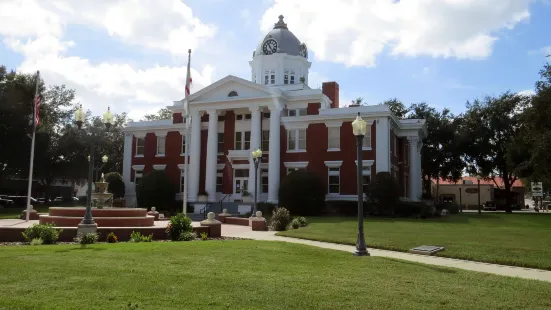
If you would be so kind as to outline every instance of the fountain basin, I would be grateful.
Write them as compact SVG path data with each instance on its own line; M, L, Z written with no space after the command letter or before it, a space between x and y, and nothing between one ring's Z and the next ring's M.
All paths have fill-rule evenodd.
M98 227L154 227L154 216L147 215L147 209L137 208L117 208L101 209L91 208L92 215ZM39 224L54 224L59 227L77 227L84 216L86 208L82 207L50 207L48 215L39 215Z
M100 217L142 217L147 216L147 209L143 208L114 208L102 209L92 208L91 210L93 218ZM81 218L84 216L86 208L84 207L49 207L49 215L52 216L80 217Z

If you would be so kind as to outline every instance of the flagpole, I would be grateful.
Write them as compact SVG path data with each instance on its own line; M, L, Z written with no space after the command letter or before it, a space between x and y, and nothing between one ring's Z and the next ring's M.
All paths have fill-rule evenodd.
M186 114L185 127L186 128L185 135L185 143L184 166L184 185L183 196L184 194L183 201L183 213L187 216L188 191L188 183L189 175L188 170L189 159L188 161L189 149L189 130L191 117L189 112L188 95L190 85L190 68L191 48L188 51L188 60L186 80L185 99L186 103L185 110Z
M32 125L33 123L32 130L32 140L31 145L30 164L28 182L27 202L26 215L26 221L28 222L30 217L31 207L31 202L32 180L33 176L34 154L35 142L36 124L37 118L36 120L37 106L36 108L39 86L40 74L37 70L36 79L36 84L35 95L33 99L33 108Z

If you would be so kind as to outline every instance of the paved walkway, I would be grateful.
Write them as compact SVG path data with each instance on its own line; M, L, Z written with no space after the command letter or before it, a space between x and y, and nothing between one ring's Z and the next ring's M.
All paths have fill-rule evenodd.
M421 255L392 251L368 248L368 250L371 256L376 256L394 258L426 264L433 265L456 268L473 271L489 273L505 276L509 276L551 282L551 271L527 268L509 266L478 262L449 258ZM344 251L353 253L356 250L354 246L292 238L288 237L276 236L274 231L251 231L249 227L233 225L222 225L222 236L247 238L257 240L281 241L314 246L322 248Z

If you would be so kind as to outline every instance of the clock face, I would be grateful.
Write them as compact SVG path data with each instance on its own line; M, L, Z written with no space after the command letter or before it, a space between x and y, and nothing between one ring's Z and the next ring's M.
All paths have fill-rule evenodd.
M265 41L262 46L263 53L266 55L270 55L271 54L276 53L278 46L277 41L273 39L269 39Z
M302 45L301 43L300 50L300 55L306 58L308 57L308 54L306 45L303 43Z

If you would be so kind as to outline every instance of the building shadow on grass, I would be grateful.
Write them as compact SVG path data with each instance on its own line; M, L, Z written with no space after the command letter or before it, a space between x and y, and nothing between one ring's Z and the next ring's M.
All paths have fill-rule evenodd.
M398 259L385 257L380 257L386 260L392 261L397 263L410 265L427 269L437 272L442 273L453 274L457 273L457 271L449 268L423 264L422 263L412 262L402 260Z

